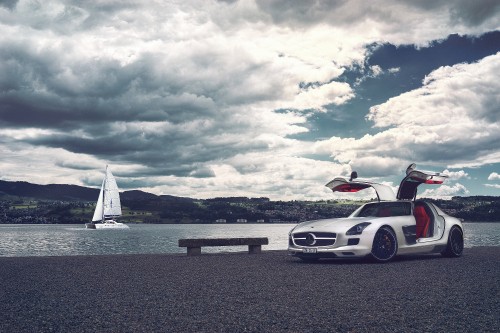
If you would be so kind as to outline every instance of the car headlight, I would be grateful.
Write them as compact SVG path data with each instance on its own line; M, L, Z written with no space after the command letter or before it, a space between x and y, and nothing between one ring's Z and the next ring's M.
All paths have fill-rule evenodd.
M362 222L364 223L360 223L350 228L346 233L346 235L358 235L362 233L365 228L371 224L372 223L366 222Z

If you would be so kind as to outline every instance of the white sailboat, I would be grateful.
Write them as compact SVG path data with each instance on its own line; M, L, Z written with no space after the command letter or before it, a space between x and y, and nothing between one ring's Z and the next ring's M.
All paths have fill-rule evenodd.
M86 228L93 229L126 229L130 228L126 224L115 221L114 219L122 215L121 206L118 187L115 179L107 165L106 168L106 172L102 184L99 196L94 214L91 222L86 224Z

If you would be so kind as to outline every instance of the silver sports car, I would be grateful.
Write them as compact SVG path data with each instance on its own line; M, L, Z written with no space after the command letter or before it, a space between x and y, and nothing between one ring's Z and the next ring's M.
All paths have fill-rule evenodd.
M419 184L442 184L447 176L440 173L415 170L415 163L407 168L406 177L402 180L396 197L390 186L359 180L355 171L349 180L339 177L326 184L334 192L356 192L371 187L377 193L378 201L364 204L346 218L336 218L304 222L299 224L290 231L288 251L292 255L306 261L312 261L322 258L342 258L369 257L378 262L388 262L397 255L412 254L440 253L445 256L458 257L462 255L464 234L461 220L447 215L438 207L432 203L415 199Z

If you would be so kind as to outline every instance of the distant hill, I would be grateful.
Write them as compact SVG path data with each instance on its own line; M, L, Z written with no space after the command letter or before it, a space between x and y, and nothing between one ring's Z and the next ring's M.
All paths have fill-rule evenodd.
M145 192L138 190L130 190L132 191L127 191L123 192L120 194L121 200L130 201L137 200L141 201L156 200L159 198L157 195L146 192Z
M0 194L30 198L42 200L78 201L96 201L99 194L99 189L90 188L76 185L53 184L47 185L40 185L22 181L13 182L7 181L0 181ZM134 190L130 191L126 191L121 193L122 200L155 200L160 198L156 195L138 190Z
M99 190L75 185L63 185L57 184L41 185L20 181L14 182L4 181L0 181L0 194L4 194L23 197L27 197L37 199L71 201L91 201L95 200L99 194Z

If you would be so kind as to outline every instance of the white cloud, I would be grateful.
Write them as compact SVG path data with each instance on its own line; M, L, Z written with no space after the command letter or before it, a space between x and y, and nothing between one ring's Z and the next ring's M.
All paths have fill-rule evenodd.
M500 180L500 174L496 173L497 172L493 172L488 176L488 180Z
M381 157L373 155L353 159L350 163L352 170L356 170L359 176L363 177L365 174L370 177L386 177L389 175L403 175L404 173L405 162L397 158L389 157Z
M447 179L455 181L463 178L468 179L470 179L470 176L466 172L462 170L456 171L450 171L447 169L443 171L443 174L447 175L449 178Z
M298 93L291 104L287 104L284 102L282 106L286 108L305 109L315 109L325 111L323 106L329 104L334 104L338 105L343 104L354 96L352 89L345 83L332 82L332 83L325 84L318 87L314 87L308 88Z
M376 77L382 74L383 72L382 68L380 66L376 65L370 67L372 73L372 77Z
M373 121L376 127L401 126L411 128L415 126L432 126L435 130L453 121L454 130L450 127L444 127L445 134L454 134L451 138L462 138L462 128L472 135L472 139L479 139L488 136L489 132L480 131L476 130L484 125L488 125L490 130L498 128L498 122L500 115L497 111L495 103L500 100L496 91L500 86L495 77L494 72L500 69L500 52L495 55L487 57L476 63L442 67L434 71L426 77L423 83L423 87L390 99L385 103L371 108L367 119ZM472 121L480 121L477 125Z
M247 155L236 156L229 160L210 166L215 174L215 178L176 178L176 182L150 189L154 192L162 192L166 194L176 193L183 196L207 198L225 196L252 196L256 197L263 196L270 197L276 200L302 200L333 199L331 191L324 186L329 179L337 175L346 173L346 167L335 163L288 156L272 156L272 154L245 154Z
M396 161L421 161L438 165L452 165L457 168L472 161L477 165L500 162L500 155L498 151L498 143L500 139L500 115L498 111L500 83L497 79L495 73L500 72L500 52L472 64L460 64L455 66L441 68L429 74L422 87L393 98L382 104L372 107L367 117L381 131L372 135L366 135L358 139L333 137L316 143L315 147L319 152L328 153L338 162L355 164L357 160L369 158ZM457 174L452 173L453 177L461 176Z
M364 71L364 69L360 69L360 72L365 74L361 77L357 79L354 85L358 86L366 80L366 79L371 78L375 78L384 74L385 73L383 69L378 65L372 65L374 66L369 66L369 68L367 72ZM395 73L394 71L390 71L394 69L391 69L386 72L391 73Z
M469 190L463 185L459 183L456 183L456 184L452 186L446 185L442 185L437 188L433 189L427 189L419 196L424 197L445 198L449 198L453 196L465 195L469 194Z
M500 184L483 184L487 187L493 188L500 189Z

